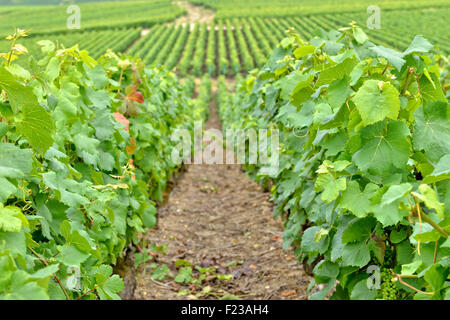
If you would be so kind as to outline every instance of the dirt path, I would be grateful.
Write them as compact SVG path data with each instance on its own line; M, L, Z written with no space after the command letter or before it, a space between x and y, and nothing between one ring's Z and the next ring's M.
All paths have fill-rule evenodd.
M167 244L166 254L155 253L154 259L140 266L137 287L135 294L135 299L217 299L232 295L242 299L307 299L305 291L310 279L296 262L291 251L282 250L282 228L280 222L272 218L273 207L269 200L269 194L262 191L258 184L248 178L238 165L193 165L187 165L187 169L179 178L166 204L160 208L158 227L145 235L149 242L159 246ZM211 272L205 274L205 278L201 284L185 285L177 283L170 276L160 281L152 279L156 265L166 264L175 276L182 266L175 266L181 263L191 262L193 270L192 279L200 279L203 275L195 270L195 266L210 268ZM220 128L216 105L212 103L207 128ZM219 279L227 275L233 278L229 280Z
M173 23L176 25L185 25L189 24L192 28L195 22L202 23L209 23L213 20L214 16L214 11L201 6L195 5L186 1L175 1L172 3L184 8L188 13L176 19Z

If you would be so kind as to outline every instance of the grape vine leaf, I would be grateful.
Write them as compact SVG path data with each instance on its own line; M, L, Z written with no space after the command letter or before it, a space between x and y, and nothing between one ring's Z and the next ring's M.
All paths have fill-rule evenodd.
M381 199L381 206L383 206L388 205L401 198L405 196L408 192L412 190L412 185L408 183L402 183L404 184L390 186L388 190L384 193Z
M347 266L351 266L362 267L368 264L370 260L370 253L368 245L363 241L361 242L357 242L347 243L342 249L342 260L343 264Z
M360 281L354 286L350 296L352 300L374 300L378 292L374 289L369 289L368 283L367 279L364 279Z
M353 29L352 27L353 35L355 39L358 43L363 44L368 40L368 38L365 32L359 27L354 27Z
M123 290L124 286L124 282L119 275L113 275L108 278L102 274L97 274L97 279L98 283L101 282L97 291L99 295L102 300L120 300L120 295L116 294Z
M434 169L429 175L424 178L423 182L426 183L430 183L437 182L442 180L446 180L450 179L450 154L449 154L442 156L440 160L438 162L434 167Z
M7 133L9 129L9 127L7 123L1 122L0 123L0 139L2 139ZM0 113L1 115L1 111Z
M315 191L322 191L321 198L323 201L328 203L334 200L339 196L339 192L346 189L346 181L345 177L341 177L336 179L329 173L325 174L320 174L317 179L314 187Z
M21 149L13 144L7 143L0 143L0 177L15 178L21 178L30 173L32 168L32 151L28 149Z
M394 86L389 83L376 80L367 80L359 89L354 96L352 100L355 104L361 117L364 126L372 124L385 119L385 118L396 119L400 109L400 104L399 93Z
M379 57L383 57L384 58L392 65L398 70L400 71L402 67L406 61L407 60L403 59L403 54L393 49L384 47L385 46L378 45L380 46L374 46L369 48Z
M18 216L18 215L22 215L22 213L20 209L16 207L10 206L4 207L3 204L0 204L0 231L9 232L20 232L22 225L22 221Z
M75 245L71 244L67 244L63 246L63 247L60 254L58 255L57 260L63 263L68 266L75 266L79 267L81 263L85 261L90 255L87 253L83 252L76 247Z
M49 298L45 288L36 282L32 281L32 279L28 273L22 270L17 270L12 274L10 278L7 298L11 300L48 300Z
M325 98L334 111L338 109L346 100L351 94L353 92L350 88L348 82L348 77L344 77L344 78L333 81L328 88L326 93Z
M357 181L350 181L348 184L347 189L343 192L339 202L339 207L346 209L353 213L357 217L361 218L366 216L371 210L372 205L369 199L378 188L379 187L372 183L367 184L363 192L360 191L359 185Z
M324 84L330 84L333 80L340 79L344 77L350 73L357 63L357 59L354 57L349 57L342 62L331 67L321 71L318 79L314 87L319 87Z
M450 111L450 104L438 101L436 102L431 102L418 109L415 113L415 124L412 138L414 147L419 150L424 150L426 157L432 162L438 162L442 156L450 154L450 123L449 119Z
M410 45L401 55L405 56L414 52L418 52L425 53L432 49L433 45L426 39L421 35L416 35L412 41Z
M313 272L316 283L326 283L331 279L336 279L339 273L339 266L337 263L329 262L331 261L322 260L315 266Z
M4 68L0 68L0 88L2 88L8 93L8 98L16 113L20 110L22 112L16 115L16 126L19 133L23 135L34 149L43 155L48 150L53 143L52 134L54 130L54 126L52 118L48 112L40 105L30 86L25 86L21 84Z
M449 274L450 269L439 264L434 264L425 272L424 277L424 279L432 286L435 291L439 291L441 289L445 282Z
M313 226L307 229L306 229L302 236L301 247L305 252L317 252L321 253L325 252L328 247L329 241L330 240L329 236L327 236L323 237L319 242L313 240L316 238L316 234L321 231L321 227L317 226Z
M441 218L444 218L444 204L440 202L438 200L436 192L429 186L425 184L421 184L418 189L418 190L420 194L414 193L418 198L424 202L427 207L431 209L435 209L435 210Z
M0 186L1 184L0 193L0 204L4 203L17 189L13 184L9 182L9 180L3 177L0 177Z
M342 234L342 243L354 242L358 242L367 240L371 236L373 228L375 227L376 221L373 217L368 217L364 218L356 218L349 223L347 227Z
M387 226L394 225L400 222L404 217L408 215L408 211L399 209L399 204L400 200L399 199L385 205L377 204L373 206L373 213L377 220L383 224L383 226Z
M410 145L406 137L410 134L407 125L400 121L390 121L389 123L379 122L361 129L360 133L361 139L361 148L353 154L353 160L358 167L363 171L371 170L380 174L387 173L392 166L400 169L404 168L409 157Z

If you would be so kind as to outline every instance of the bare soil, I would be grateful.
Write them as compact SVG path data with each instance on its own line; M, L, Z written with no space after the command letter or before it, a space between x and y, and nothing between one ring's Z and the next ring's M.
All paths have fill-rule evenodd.
M215 14L213 10L208 9L202 6L195 5L186 1L174 1L173 3L185 9L187 12L185 15L181 16L174 21L174 25L190 25L192 29L196 22L209 24L213 19Z
M134 299L217 299L232 295L242 299L307 299L306 289L311 279L297 262L291 250L282 250L282 227L280 221L273 219L273 206L269 199L269 194L264 192L261 187L244 173L239 165L213 164L192 164L186 166L186 171L180 175L167 201L159 210L158 226L144 236L151 243L158 245L168 244L167 254L155 253L153 260L141 265L138 270L137 284ZM152 280L152 263L166 264L176 276L178 268L174 265L180 258L202 267L215 267L218 274L234 276L228 281L220 280L215 277L207 278L202 285L180 285L168 277L161 281ZM210 118L206 124L206 128L221 128L214 101L210 109ZM198 295L206 286L209 293ZM189 290L189 294L177 295L183 290ZM200 276L194 271L194 278Z

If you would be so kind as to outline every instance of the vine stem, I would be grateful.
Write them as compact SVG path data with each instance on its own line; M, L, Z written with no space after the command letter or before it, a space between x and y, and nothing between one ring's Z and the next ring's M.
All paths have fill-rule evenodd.
M93 288L83 294L74 300L79 300L88 294L94 291L98 288L98 287L97 283Z
M383 76L384 74L387 70L390 64L389 63L388 61L382 73Z
M416 203L417 211L418 216L422 218L421 219L429 224L446 238L450 237L449 236L449 234L441 227L436 223L422 211L420 205L418 205L416 196L413 194L412 194L414 199Z
M391 272L396 278L400 283L411 289L416 291L417 292L428 295L434 295L434 292L428 292L420 290L409 284L402 280L404 279L401 278L413 278L410 276L396 274L391 268L390 270Z
M7 66L10 66L11 61L13 52L13 49L16 43L17 39L18 38L14 37L13 42L12 42L10 51L8 57Z
M409 84L410 77L411 75L414 71L414 70L411 66L408 70L408 72L402 92L401 94L404 95L408 88Z
M119 79L119 85L118 85L119 87L117 92L117 96L121 91L121 85L123 77L124 69L122 68L121 67L121 71Z
M438 247L438 240L436 240L435 243L435 249L433 259L433 264L437 263L436 262Z
M61 282L59 278L55 275L52 278L56 281L62 290L67 299L67 300L71 300L71 299ZM46 266L48 266L49 265L47 261L33 249L30 247L27 248Z
M428 223L446 238L449 236L447 232L443 229L422 211L421 216L422 216L422 220Z

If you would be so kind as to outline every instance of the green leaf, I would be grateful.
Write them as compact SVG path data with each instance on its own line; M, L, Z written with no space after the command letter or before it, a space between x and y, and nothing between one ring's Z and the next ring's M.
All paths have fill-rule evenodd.
M59 76L60 70L61 61L59 57L52 57L47 64L45 73L45 77L48 82L51 83Z
M151 206L145 210L142 215L143 219L144 226L148 228L151 228L155 226L156 222L156 208L153 206Z
M406 239L407 235L407 230L405 229L400 229L399 231L393 230L391 231L390 236L390 241L395 244L399 243L405 239Z
M34 282L26 272L21 270L17 270L19 271L14 272L11 278L10 285L8 289L9 292L2 298L9 300L48 300L49 298L45 288L41 286L36 282Z
M336 180L331 174L327 173L328 174L320 174L317 179L314 186L314 191L322 191L321 198L323 201L328 203L334 200L339 196L339 192L346 189L346 181L345 177L341 177Z
M111 103L111 99L109 96L107 91L103 90L93 91L95 90L90 87L88 87L86 91L87 95L87 96L95 107L102 110L106 109Z
M5 178L1 177L0 178L0 187L1 185L0 192L0 204L3 204L15 191L16 193L17 188Z
M365 241L370 238L376 223L376 220L372 217L361 218L363 219L357 218L352 220L344 231L342 235L342 243L355 242Z
M301 247L303 251L308 252L316 252L323 253L328 248L329 240L329 236L326 236L322 238L319 242L314 241L315 237L316 239L316 234L320 232L321 228L321 227L317 226L313 226L305 230L302 236Z
M404 217L408 215L408 211L402 210L399 209L399 205L400 199L393 202L384 206L380 205L373 205L373 213L377 220L381 222L385 226L389 226L394 225L400 222Z
M336 279L339 273L339 266L337 263L329 262L331 261L322 260L315 266L313 272L316 283L325 283L329 282L330 279Z
M63 246L63 247L60 254L57 256L57 260L68 266L75 266L79 267L81 263L83 263L90 255L87 253L80 251L75 245L69 244L67 244Z
M361 129L360 133L361 137L361 147L353 156L353 160L358 167L363 171L372 171L378 174L386 174L393 167L404 169L409 156L410 146L407 137L410 133L407 125L400 121L388 121L390 123L380 122Z
M28 149L21 149L13 144L7 143L0 143L0 177L15 178L22 178L26 175L30 174L32 167L32 151Z
M294 50L293 53L296 59L300 59L305 56L309 54L313 53L316 47L312 45L304 45Z
M324 84L328 84L335 80L343 78L350 73L357 63L357 59L355 57L351 57L344 60L343 62L321 71L318 79L314 87L318 87Z
M73 118L77 116L78 110L75 104L67 97L65 93L61 93L59 97L57 105L55 109L55 120L63 119L67 120Z
M413 275L420 266L421 266L422 262L421 260L417 260L412 262L411 263L402 265L401 272L401 274L409 275Z
M353 33L353 35L355 39L358 43L363 44L368 40L368 38L365 32L359 27L354 27L353 29L352 27Z
M0 139L2 139L7 133L9 129L9 127L7 123L1 122L0 123Z
M392 65L398 70L400 71L402 67L406 61L403 58L404 54L398 52L392 49L379 45L380 46L376 46L370 47L370 50L374 51L377 55L378 57L382 57L384 58Z
M404 184L390 186L388 190L383 194L381 201L381 206L385 206L390 204L399 199L400 199L405 196L408 192L412 190L412 185L408 183L402 183Z
M450 104L443 102L430 102L417 110L415 113L415 122L412 139L414 147L418 150L424 150L426 157L432 162L437 162L445 155L450 154L450 123L449 119L450 109Z
M164 264L162 264L154 270L152 277L152 279L160 281L165 279L166 276L171 274L170 270L168 266Z
M99 153L98 148L100 141L94 138L89 137L83 134L76 134L74 137L74 144L75 144L78 156L82 158L86 164L97 166L99 159Z
M286 100L290 100L291 97L297 92L308 85L310 77L312 77L308 74L303 74L299 71L295 71L290 74L282 79L281 82L281 97Z
M175 278L174 281L178 283L190 283L192 279L192 268L190 267L184 267L180 268L179 272Z
M360 218L365 217L371 210L372 205L369 199L378 188L379 187L372 183L367 184L364 193L360 191L359 183L353 180L348 183L347 189L343 192L339 202L339 207L346 209L353 213L356 216Z
M10 206L4 207L3 204L0 204L0 231L9 232L20 232L22 225L22 220L19 215L23 216L22 212L19 208L12 206Z
M13 256L13 257L20 256L25 257L26 253L26 242L24 230L22 228L21 232L0 232L0 248L10 250Z
M53 143L52 135L54 131L54 126L53 121L50 115L39 103L31 87L22 85L5 69L0 67L0 88L3 88L7 93L11 104L14 108L16 114L20 110L21 112L16 120L16 127L19 133L23 135L34 149L43 155L50 147Z
M424 178L423 182L426 183L431 183L450 179L450 154L449 154L441 157L441 158L438 162L434 167L434 169L431 174L430 174Z
M111 277L106 280L103 284L99 286L98 291L99 295L102 300L120 300L120 296L117 293L121 292L124 288L124 283L120 276L116 275L112 275Z
M376 80L366 80L356 93L352 100L355 104L361 116L364 125L366 126L388 118L396 120L400 109L400 104L399 93L394 86L389 83Z
M59 268L59 264L53 264L38 270L30 276L33 278L47 278L58 272Z
M344 104L346 100L353 92L350 88L348 82L348 76L343 78L332 82L328 88L326 93L325 98L334 111L335 110Z
M353 288L350 296L352 300L374 300L377 294L377 290L373 289L369 289L369 287L367 283L367 279L366 279L359 281Z
M364 242L354 242L345 244L342 250L342 260L343 264L347 266L351 266L362 267L368 264L370 260L370 253L369 246Z
M403 52L403 56L410 54L414 52L418 52L425 53L430 51L433 47L433 45L426 40L422 35L416 35L412 41L409 47Z
M425 204L428 208L433 209L437 212L440 217L443 218L444 216L444 204L438 201L437 195L435 191L429 186L425 184L421 184L418 189L420 193L420 194L415 193L415 194L420 200L424 201Z
M424 278L433 288L436 291L440 290L444 284L449 274L450 270L449 268L446 268L438 264L434 264L425 272L424 277Z

